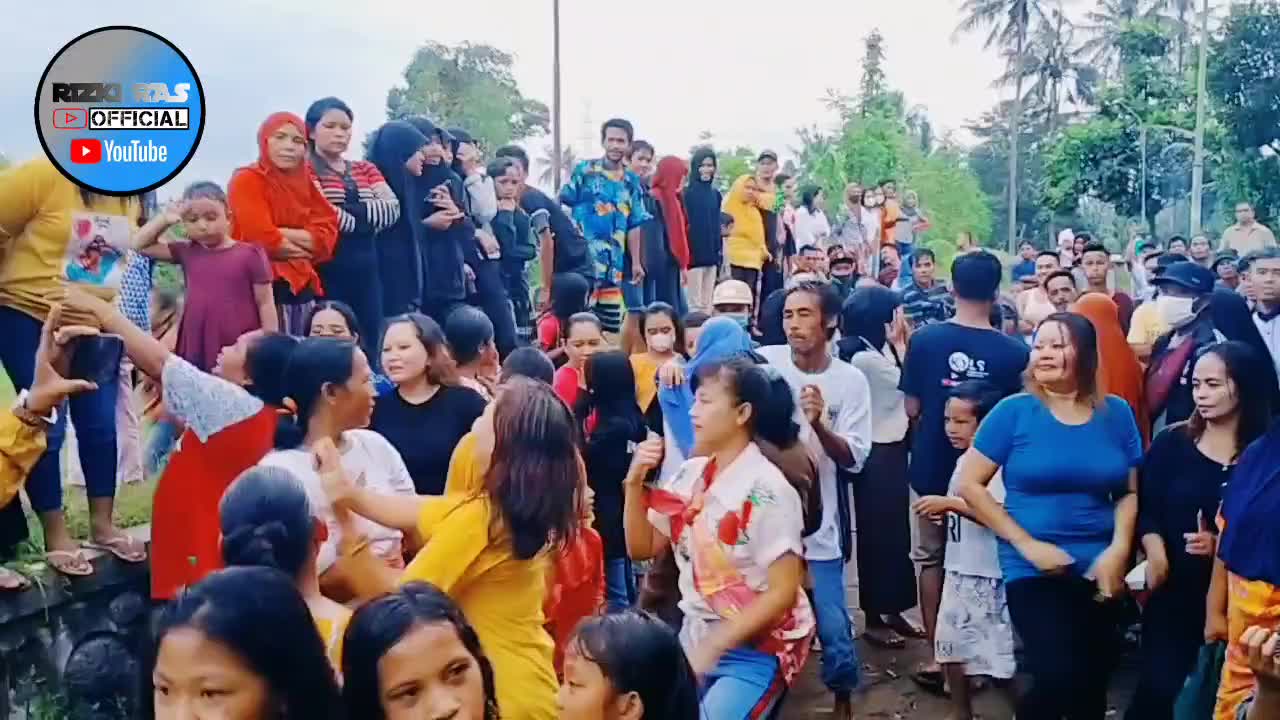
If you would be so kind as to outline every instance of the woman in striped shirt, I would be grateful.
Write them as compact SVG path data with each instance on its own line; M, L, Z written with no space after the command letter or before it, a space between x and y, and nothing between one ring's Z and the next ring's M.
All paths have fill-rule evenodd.
M305 119L312 144L312 166L318 183L326 198L338 210L339 236L333 259L318 268L327 298L339 300L351 306L366 333L361 342L368 357L377 357L384 315L377 251L374 243L375 235L396 222L400 212L399 202L377 168L369 161L348 162L343 157L351 140L353 116L351 109L342 101L333 96L315 101L307 111Z

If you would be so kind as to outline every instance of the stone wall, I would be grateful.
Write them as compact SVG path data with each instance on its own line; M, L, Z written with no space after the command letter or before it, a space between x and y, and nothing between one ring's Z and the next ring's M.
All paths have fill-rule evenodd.
M139 650L146 632L150 612L148 564L126 564L108 555L94 554L91 560L96 571L90 576L71 579L48 570L34 579L33 588L21 593L0 593L0 720L60 720L67 718L94 720L115 720L134 716L131 703L139 672Z

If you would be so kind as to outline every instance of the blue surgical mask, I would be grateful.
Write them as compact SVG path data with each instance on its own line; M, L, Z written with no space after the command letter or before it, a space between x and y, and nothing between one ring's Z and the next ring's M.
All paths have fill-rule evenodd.
M741 328L745 330L749 328L750 320L749 314L730 314L726 316L733 319Z

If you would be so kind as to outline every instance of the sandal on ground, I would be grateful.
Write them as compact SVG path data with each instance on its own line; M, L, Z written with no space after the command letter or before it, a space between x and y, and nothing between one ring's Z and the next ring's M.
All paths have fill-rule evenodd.
M82 544L84 548L106 552L123 562L134 564L143 562L147 556L146 551L137 540L125 534L120 534L105 540L86 542Z
M924 690L932 694L945 697L948 695L945 685L945 679L941 669L931 669L921 668L911 673L912 680Z
M80 551L53 550L45 553L45 561L52 569L61 574L72 577L83 577L92 575L94 571L93 567Z
M8 568L0 567L0 592L21 592L31 588L31 581L23 575Z
M889 620L885 621L885 625L893 630L900 635L906 638L919 639L925 639L927 636L924 629L913 624L905 618L900 615L892 615Z
M863 638L871 644L877 647L885 649L901 649L905 647L905 639L896 631L892 628L886 625L867 627L863 634Z

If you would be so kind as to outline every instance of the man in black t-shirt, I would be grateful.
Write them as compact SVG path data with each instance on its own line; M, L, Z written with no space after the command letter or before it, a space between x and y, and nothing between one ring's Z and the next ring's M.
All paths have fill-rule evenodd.
M541 267L541 286L537 302L539 311L549 307L551 279L553 275L563 273L578 273L591 282L593 277L592 266L589 260L586 242L571 219L558 202L537 188L528 185L529 157L523 149L515 145L506 145L494 152L497 157L506 157L516 161L522 176L522 185L520 197L521 208L532 218L540 211L546 216L546 224L534 227L539 231L539 255Z
M913 422L913 443L908 474L915 495L945 495L959 455L945 436L944 409L951 389L965 380L984 380L1007 394L1018 393L1029 358L1027 345L994 329L990 322L991 311L998 292L1003 270L998 259L988 252L979 251L955 257L951 273L955 297L955 314L949 321L925 326L910 337L899 388L906 394L906 409ZM919 541L912 558L919 564L919 596L929 642L932 647L942 589L946 530L923 515L917 518ZM936 663L931 663L912 675L921 685L942 688L942 675Z

